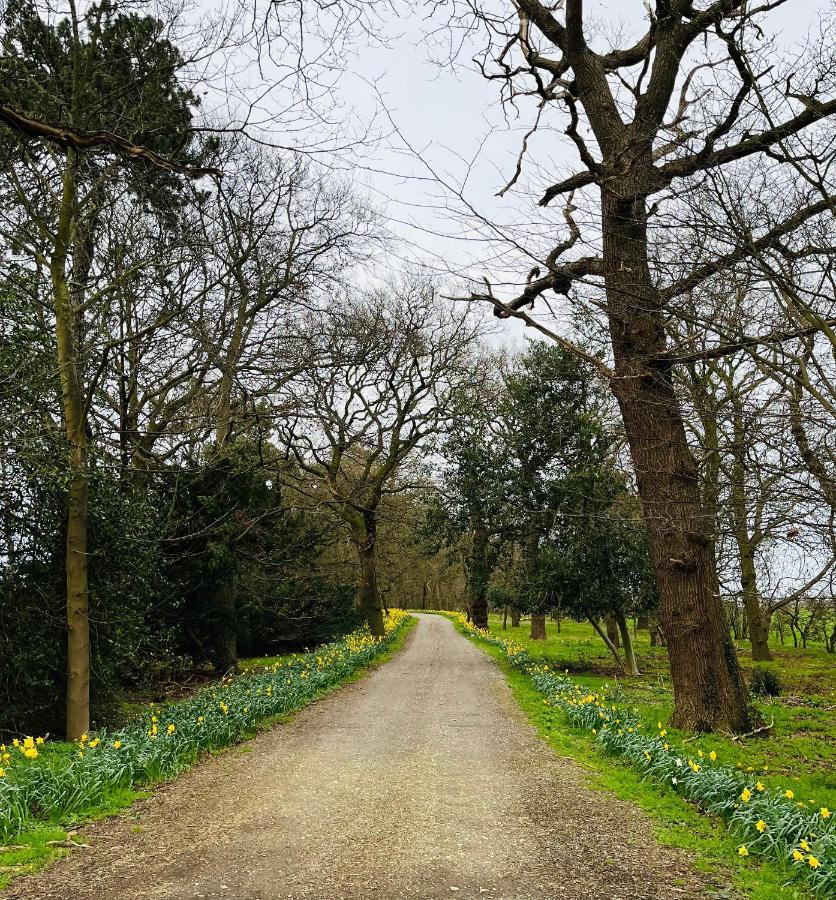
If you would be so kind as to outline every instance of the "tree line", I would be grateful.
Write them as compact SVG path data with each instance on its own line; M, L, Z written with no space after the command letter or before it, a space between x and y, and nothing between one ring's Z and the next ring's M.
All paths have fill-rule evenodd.
M541 193L541 209L564 195L567 203L526 254L537 262L518 295L499 297L488 278L472 291L415 266L383 277L393 244L382 216L350 181L306 154L203 119L193 50L174 21L108 0L61 10L19 0L3 7L0 214L2 277L0 329L1 696L9 730L62 730L73 739L107 711L122 688L168 674L235 669L239 652L270 652L323 639L364 619L377 635L386 603L406 601L410 567L437 583L448 577L476 623L486 624L489 604L532 614L532 637L542 636L545 614L558 610L591 622L626 672L638 673L626 619L646 615L669 652L679 726L747 730L751 713L731 634L750 637L755 659L769 658L770 627L787 624L803 643L817 628L831 651L834 565L834 297L828 120L836 108L826 97L834 66L825 46L779 79L764 65L769 4L657 2L634 45L588 34L581 0L554 9L526 0L501 17L472 3L455 9L444 26L487 39L479 71L501 84L503 103L529 98L543 115L563 116L582 168ZM521 320L544 336L521 350L497 350L481 310ZM547 299L570 302L569 325L558 330L538 315ZM508 189L537 190L538 177L526 182L524 151ZM710 80L725 77L738 86L729 97ZM257 35L269 44L269 15Z

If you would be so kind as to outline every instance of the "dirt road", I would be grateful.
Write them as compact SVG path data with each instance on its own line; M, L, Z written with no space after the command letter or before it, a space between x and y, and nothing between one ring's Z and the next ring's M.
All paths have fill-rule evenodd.
M163 898L222 898L229 900L452 898L502 898L506 900L638 900L702 897L699 879L680 855L655 843L648 820L632 806L586 788L581 771L572 761L556 758L523 719L497 666L440 617L423 615L404 649L384 666L244 746L204 762L122 816L82 830L89 849L77 851L42 874L17 881L5 896L19 900L156 900Z

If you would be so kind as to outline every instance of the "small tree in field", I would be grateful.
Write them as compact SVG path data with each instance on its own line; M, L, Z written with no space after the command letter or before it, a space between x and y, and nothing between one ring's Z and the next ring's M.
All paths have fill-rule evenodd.
M511 510L511 531L520 550L522 577L520 594L524 609L531 613L531 638L545 639L545 615L549 606L548 595L538 577L541 551L560 516L563 490L568 478L586 463L592 420L588 411L587 398L591 390L591 372L577 357L556 346L535 341L511 366L504 379L504 395L499 406L498 421L507 458L507 497Z
M347 527L358 558L357 600L374 635L383 634L383 609L377 581L376 545L381 499L406 487L417 456L429 450L448 411L452 396L471 376L471 352L477 327L467 312L451 311L437 301L432 283L414 277L364 295L349 296L326 312L310 316L296 349L300 373L288 385L287 404L292 411L277 427L285 445L298 466L297 489L315 503L328 507Z

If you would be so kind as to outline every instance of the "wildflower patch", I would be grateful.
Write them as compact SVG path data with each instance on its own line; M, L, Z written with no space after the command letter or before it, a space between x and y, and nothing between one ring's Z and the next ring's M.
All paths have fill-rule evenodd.
M392 609L385 619L386 636L375 639L364 627L341 640L252 673L229 677L177 703L149 708L147 715L118 730L83 734L72 753L52 751L42 738L25 737L0 746L0 844L39 822L60 822L95 806L115 791L167 778L192 765L202 752L225 747L252 733L262 720L297 710L368 665L388 649L409 620L408 612Z
M566 676L535 660L523 647L472 625L462 613L445 613L463 632L498 648L513 666L527 675L548 704L562 711L574 727L584 729L609 752L626 758L644 777L666 785L704 810L725 819L741 841L737 851L739 856L760 855L774 859L821 896L836 897L836 816L826 807L796 798L790 787L769 789L753 776L720 762L716 751L688 753L686 749L672 747L662 721L652 730L633 712L609 701L604 694L592 693Z

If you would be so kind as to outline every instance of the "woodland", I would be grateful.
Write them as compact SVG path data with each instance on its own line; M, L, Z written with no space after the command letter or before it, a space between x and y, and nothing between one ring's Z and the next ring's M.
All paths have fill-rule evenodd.
M382 639L390 609L461 611L479 633L519 640L536 659L590 679L590 691L612 680L684 735L758 736L779 768L801 753L825 792L833 760L818 755L833 736L836 576L836 48L833 9L787 0L655 0L620 14L576 0L399 4L370 0L207 7L144 0L3 0L0 34L0 741L37 734L82 743L94 728L122 728L148 701L174 700L246 668L254 657L278 658L363 632ZM494 171L490 211L405 137L379 86L367 83L375 128L334 99L366 47L386 48L387 31L411 14L424 23L420 42L439 69L488 85L513 141ZM467 238L468 260L418 250L399 229L400 211L364 177L381 145L395 146L431 207ZM787 48L780 29L790 14L808 17L805 39ZM779 743L812 709L815 737L809 745Z

